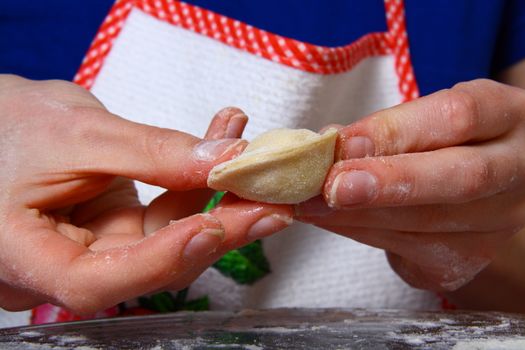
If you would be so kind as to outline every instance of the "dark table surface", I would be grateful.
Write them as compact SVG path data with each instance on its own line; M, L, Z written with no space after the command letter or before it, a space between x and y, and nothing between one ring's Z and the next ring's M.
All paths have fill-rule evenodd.
M117 318L5 329L0 330L0 349L156 349L315 349L453 349L457 350L476 349L525 349L525 315L458 311L454 312L421 312L394 310L332 309L276 309L272 310L249 310L238 312L188 312L148 316Z

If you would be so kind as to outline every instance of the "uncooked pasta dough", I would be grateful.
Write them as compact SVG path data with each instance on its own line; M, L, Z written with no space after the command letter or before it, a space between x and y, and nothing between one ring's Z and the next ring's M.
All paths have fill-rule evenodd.
M223 191L230 191L242 198L261 202L294 204L304 201L321 193L322 187L328 171L334 161L334 152L337 133L335 129L329 129L322 135L306 129L275 129L262 134L255 138L239 157L216 166L212 169L208 178L208 187Z

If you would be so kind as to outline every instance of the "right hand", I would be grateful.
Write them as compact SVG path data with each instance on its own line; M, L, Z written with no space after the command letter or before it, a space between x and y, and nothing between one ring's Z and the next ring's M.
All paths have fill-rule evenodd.
M0 161L3 170L0 176L0 307L9 310L23 310L47 302L66 307L76 313L91 313L148 292L170 288L180 289L186 286L225 252L283 228L291 221L292 211L289 206L270 205L234 200L207 214L198 214L209 197L210 191L205 189L208 173L213 166L230 159L241 152L245 145L244 141L232 139L240 136L246 120L236 109L220 113L214 118L207 135L209 139L221 139L208 141L177 131L152 127L131 122L109 113L93 95L74 84L58 81L35 82L13 76L0 76ZM171 190L146 207L140 205L131 178Z

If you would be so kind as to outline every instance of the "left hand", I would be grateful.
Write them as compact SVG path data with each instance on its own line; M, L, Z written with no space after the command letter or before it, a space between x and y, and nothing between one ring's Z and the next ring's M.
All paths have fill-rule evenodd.
M24 310L43 303L51 303L65 307L78 314L91 314L135 297L159 290L184 288L226 252L278 231L291 223L292 210L290 206L262 204L239 200L230 201L206 214L199 214L212 193L205 184L212 166L233 158L243 150L246 142L238 139L248 118L239 110L232 108L222 110L212 121L204 140L181 131L158 128L129 121L110 113L91 93L76 85L61 81L33 81L10 75L0 75L0 213L0 307L10 311ZM170 190L145 207L140 204L131 178Z
M298 219L346 236L363 243L386 250L390 265L406 282L415 287L437 291L453 291L464 285L492 261L500 246L525 225L525 91L488 80L476 80L458 85L411 102L380 111L340 130L337 150L338 160L327 177L324 189L324 198L318 197L297 206Z

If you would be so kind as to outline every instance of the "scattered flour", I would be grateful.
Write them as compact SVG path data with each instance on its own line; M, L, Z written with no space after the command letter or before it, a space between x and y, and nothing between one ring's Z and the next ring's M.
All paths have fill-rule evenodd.
M62 345L70 344L75 343L84 342L88 340L86 337L79 335L54 335L56 336L51 336L49 339Z
M43 335L43 334L37 331L24 331L20 333L19 332L19 336L24 337L39 337Z
M284 334L289 333L300 332L305 330L303 329L279 327L266 327L264 328L255 328L251 330L254 332L270 332Z
M485 340L465 341L461 341L457 343L451 350L521 350L525 349L525 339L501 339L497 340L496 339L492 340Z

